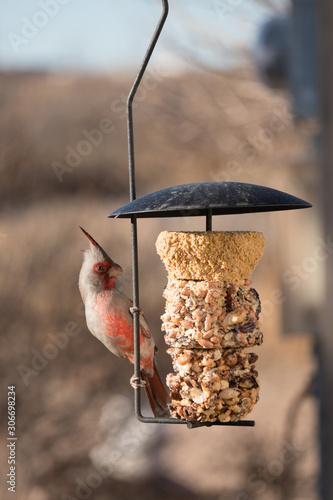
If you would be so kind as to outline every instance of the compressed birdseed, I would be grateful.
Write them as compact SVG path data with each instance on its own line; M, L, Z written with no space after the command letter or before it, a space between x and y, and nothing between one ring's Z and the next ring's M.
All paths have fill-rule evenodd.
M222 422L237 421L249 413L259 398L259 385L254 364L257 359L256 353L247 353L242 349L196 349L192 350L178 349L168 349L168 353L172 356L174 369L177 374L167 374L167 384L171 391L170 395L172 402L170 409L171 415L177 418L205 422L213 422L217 420Z
M171 400L170 413L175 418L201 422L219 422L237 421L245 417L259 399L259 385L254 364L257 359L257 354L245 352L245 348L261 344L263 340L259 318L261 307L258 293L251 286L250 277L262 254L265 244L263 233L249 232L217 232L173 233L165 231L159 235L156 247L168 271L168 283L163 294L166 299L165 314L161 317L166 343L170 347L167 352L172 358L174 373L168 374L167 379Z
M174 370L181 376L190 376L196 379L206 375L230 373L234 376L238 376L247 374L251 372L256 375L258 374L253 372L255 363L259 357L254 353L249 353L242 349L192 349L170 348L166 351L171 356Z
M261 309L258 293L248 285L252 284L248 279L232 283L217 281L170 280L167 285L163 295L166 299L166 311L162 318L162 330L166 331L165 340L169 346L189 348L209 348L246 347L262 344L263 336L260 330L259 314Z
M265 240L263 234L259 232L249 231L209 232L174 232L164 231L157 237L156 248L167 269L170 279L178 279L228 281L236 281L240 279L249 279L261 257L265 246Z

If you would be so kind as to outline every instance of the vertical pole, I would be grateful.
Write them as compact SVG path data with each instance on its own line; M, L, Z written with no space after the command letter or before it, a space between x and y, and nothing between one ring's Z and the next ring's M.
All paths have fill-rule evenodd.
M323 129L322 156L322 195L324 227L324 240L331 242L333 237L333 109L333 59L332 55L333 41L333 0L319 0L320 16L319 20L320 26L319 32L320 54L321 100L321 113ZM333 500L333 494L333 306L333 257L330 252L331 244L330 244L326 262L326 302L323 314L323 322L319 340L321 380L320 384L321 398L320 422L321 452L321 496L322 500Z
M139 301L139 289L138 266L138 252L137 229L137 217L132 215L131 220L132 253L133 285L133 303L134 307L133 318L134 350L134 377L138 382L140 379L140 324ZM139 419L141 416L141 408L140 389L138 386L134 392L134 408L135 414Z
M169 8L168 4L168 0L162 0L163 7L163 11L153 36L131 90L127 100L127 120L128 142L129 181L130 197L130 201L136 200L135 169L134 142L133 115L133 104L134 98L152 54L167 17ZM137 218L134 214L131 218L132 258L133 286L133 307L134 305L133 320L134 348L134 377L140 381L140 323L139 300L139 283L138 260ZM134 399L135 413L139 420L142 418L141 412L140 391L140 387L137 386L134 393Z
M206 231L212 231L212 210L210 207L207 211L206 216Z

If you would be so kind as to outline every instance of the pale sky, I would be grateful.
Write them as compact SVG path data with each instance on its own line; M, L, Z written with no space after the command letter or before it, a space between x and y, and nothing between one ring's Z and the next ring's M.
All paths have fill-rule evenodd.
M77 70L109 72L139 64L146 49L161 12L161 2L157 0L21 0L8 1L3 7L0 22L1 41L0 46L0 70L25 69L37 69L55 71ZM270 12L254 0L170 0L170 13L154 56L176 65L179 49L186 60L193 54L211 64L227 65L234 60L238 45L248 47L253 44L261 23L269 16ZM283 5L284 0L275 0Z

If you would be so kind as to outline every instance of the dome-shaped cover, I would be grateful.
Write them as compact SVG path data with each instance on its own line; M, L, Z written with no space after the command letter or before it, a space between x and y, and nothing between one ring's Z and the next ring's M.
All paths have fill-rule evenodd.
M281 191L263 186L238 182L205 182L185 184L169 187L143 196L113 211L108 217L130 218L133 214L139 218L166 217L201 216L209 214L215 215L245 213L272 211L308 208L312 206L310 203Z

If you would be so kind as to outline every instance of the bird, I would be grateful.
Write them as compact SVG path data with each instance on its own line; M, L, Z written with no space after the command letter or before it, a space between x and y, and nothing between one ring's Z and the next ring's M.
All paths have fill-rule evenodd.
M87 327L92 334L105 345L108 350L119 357L126 358L134 364L133 301L119 290L116 282L117 278L123 271L120 265L114 262L89 233L79 226L82 231L88 239L90 244L88 249L83 251L83 261L79 276L79 289L84 304ZM170 415L168 407L169 398L156 367L155 356L155 343L145 318L140 309L140 375L143 379L138 382L134 380L134 375L131 379L131 384L134 388L139 383L139 387L144 387L154 416L162 418Z

